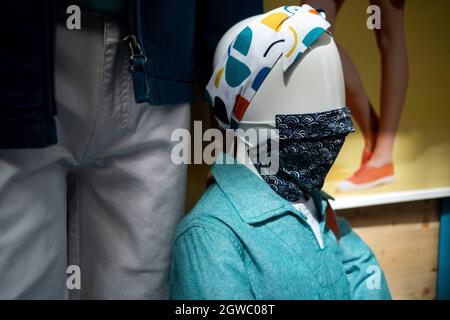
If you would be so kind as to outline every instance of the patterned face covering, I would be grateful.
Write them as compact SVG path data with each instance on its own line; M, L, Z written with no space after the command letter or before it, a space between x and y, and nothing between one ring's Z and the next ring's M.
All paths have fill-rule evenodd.
M276 127L279 131L278 149L279 167L278 172L272 175L262 175L263 179L271 186L273 190L288 201L295 202L302 198L307 198L313 189L320 190L324 183L325 178L336 158L344 142L346 135L354 130L349 108L345 107L338 109L317 113L293 115L276 115ZM255 166L260 174L263 166L258 161Z

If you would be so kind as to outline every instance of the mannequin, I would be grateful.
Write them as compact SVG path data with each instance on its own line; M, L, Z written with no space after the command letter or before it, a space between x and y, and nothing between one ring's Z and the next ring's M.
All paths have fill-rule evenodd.
M390 294L383 273L378 290L369 289L366 284L371 274L366 272L367 267L379 265L369 247L356 235L343 217L329 215L329 207L326 195L320 191L325 176L344 142L345 136L353 130L350 114L344 103L344 89L342 72L338 53L332 38L322 31L328 29L326 21L316 16L318 12L310 7L287 7L276 8L265 14L264 18L257 16L239 23L224 36L216 52L215 69L206 90L218 123L223 128L235 129L237 149L236 159L222 153L210 170L214 181L193 209L178 226L172 261L171 282L171 298L176 299L251 299L271 300L296 299L390 299ZM278 156L280 170L276 172L261 170L262 163L249 164L248 147L263 150L267 132L273 128L279 135L279 151L272 149L270 155ZM284 50L270 51L272 46L285 40ZM263 141L249 141L255 132L245 132L252 128ZM272 69L261 83L258 77L266 68ZM290 38L278 33L287 31L292 27L294 36ZM332 228L328 218L335 216L336 228ZM298 45L304 43L309 52ZM279 54L284 54L280 63Z
M293 64L287 71L283 72L280 59L276 64L262 84L250 104L240 124L240 128L245 130L251 128L257 130L261 128L274 127L275 114L301 114L328 111L345 106L345 90L343 74L339 53L333 38L327 33L319 38L313 45L311 50L307 51L304 56ZM313 199L309 198L308 200L302 199L294 203L294 207L305 215L321 247L324 246L318 229L317 212ZM219 59L226 51L229 44L244 27L254 20L261 19L261 15L243 20L231 28L222 38L216 50L214 61L215 68ZM247 148L253 146L243 142L244 138L237 133L236 159L256 175L261 178L255 167L247 158Z
M252 128L257 130L261 127L267 128L267 124L274 127L275 114L300 114L326 111L335 109L345 105L345 90L343 74L340 58L335 42L329 34L325 34L312 45L313 50L310 50L284 73L281 67L281 61L278 61L262 84L249 106L240 124L240 128L245 129ZM223 36L216 49L214 60L214 67L218 64L219 57L223 55L232 39L251 21L260 19L262 15L258 15L239 22L234 26ZM238 138L236 158L253 172L259 175L254 166L243 160L245 156L245 144Z

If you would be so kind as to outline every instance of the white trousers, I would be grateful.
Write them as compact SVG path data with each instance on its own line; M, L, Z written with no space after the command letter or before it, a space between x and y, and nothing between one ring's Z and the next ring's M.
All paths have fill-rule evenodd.
M118 19L103 15L82 12L82 30L66 30L64 14L57 26L55 60L58 144L44 149L0 150L0 299L20 298L59 299L71 298L116 299L163 299L168 297L168 276L172 239L176 225L183 215L187 167L173 164L170 157L173 144L170 140L172 131L177 128L189 128L189 105L153 106L134 103L132 83L128 68L129 50L121 39L125 36ZM68 290L66 269L68 265L79 266L81 273L81 289Z

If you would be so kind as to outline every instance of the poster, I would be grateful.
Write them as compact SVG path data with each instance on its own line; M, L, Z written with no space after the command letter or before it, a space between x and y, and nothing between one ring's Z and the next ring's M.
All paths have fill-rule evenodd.
M390 108L396 108L395 103L390 103L388 94L382 99L382 90L393 90L392 96L397 99L402 86L399 82L405 80L397 74L403 72L402 63L407 65L407 79L405 100L401 108L399 126L394 138L392 161L395 180L358 190L340 190L341 183L353 175L360 167L363 150L365 145L362 127L354 117L356 132L348 136L341 152L327 178L324 189L336 198L334 205L337 209L369 205L450 196L450 115L448 86L450 82L449 61L450 44L448 38L450 28L447 22L446 14L450 9L450 2L441 0L433 2L433 7L429 9L424 2L416 0L406 1L403 8L404 29L407 58L405 63L403 55L384 47L384 63L388 64L389 54L393 55L397 83L386 84L383 89L382 64L382 51L377 44L376 30L370 30L367 23L373 21L376 10L370 7L377 1L348 0L344 2L337 12L334 27L334 35L337 43L349 56L361 80L363 87L380 123L381 103L387 104L384 118L388 121L392 120ZM299 4L295 1L280 1L266 0L266 10L285 4ZM400 22L396 21L394 34L399 32ZM381 17L381 30L387 18ZM309 1L318 3L329 1ZM393 74L383 70L388 74L387 78ZM350 96L347 89L347 101ZM398 43L394 43L394 47L398 47ZM391 131L384 134L390 135Z

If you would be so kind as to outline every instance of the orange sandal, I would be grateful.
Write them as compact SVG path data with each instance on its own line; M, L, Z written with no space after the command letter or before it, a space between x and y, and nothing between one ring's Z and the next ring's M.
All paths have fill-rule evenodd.
M374 187L380 185L394 182L395 178L393 164L391 163L385 165L380 167L376 167L368 166L367 163L360 167L351 177L345 180L340 182L337 187L337 191L342 192L346 192L353 191L362 190Z

